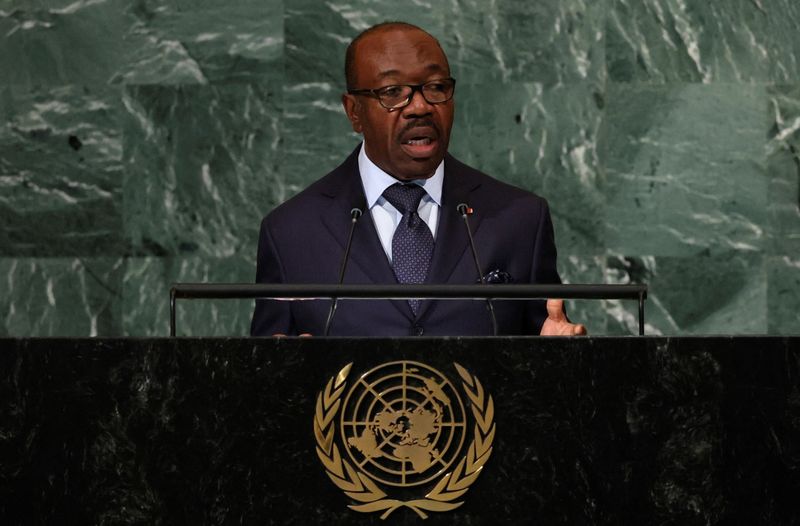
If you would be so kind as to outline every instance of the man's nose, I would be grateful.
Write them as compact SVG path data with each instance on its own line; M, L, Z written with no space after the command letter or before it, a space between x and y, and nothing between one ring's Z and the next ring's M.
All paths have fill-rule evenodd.
M417 117L432 114L432 105L424 97L421 89L413 92L409 104L402 110L405 117Z

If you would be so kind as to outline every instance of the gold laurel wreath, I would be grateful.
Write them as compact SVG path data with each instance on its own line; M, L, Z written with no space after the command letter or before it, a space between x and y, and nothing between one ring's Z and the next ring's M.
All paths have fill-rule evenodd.
M493 400L491 396L486 397L481 383L458 363L454 364L463 381L463 388L471 402L472 413L475 419L474 438L470 444L466 456L461 458L454 471L444 475L424 498L408 501L386 498L387 494L381 490L373 480L363 472L356 471L349 462L342 457L334 440L334 418L341 406L341 399L352 362L329 380L325 388L318 396L313 428L317 444L316 451L330 479L349 497L364 504L347 506L355 511L367 513L382 511L381 519L385 519L398 508L407 507L413 510L424 520L429 516L424 511L443 512L453 510L462 505L464 501L452 502L464 495L477 478L491 454L495 433Z

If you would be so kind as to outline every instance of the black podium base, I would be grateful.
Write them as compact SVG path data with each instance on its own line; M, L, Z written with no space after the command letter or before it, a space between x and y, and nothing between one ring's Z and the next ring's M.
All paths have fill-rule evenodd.
M649 338L517 338L372 340L368 339L230 339L74 340L40 339L0 341L0 524L488 524L787 525L800 523L800 338ZM330 479L316 451L321 441L314 433L320 392L350 362L348 385L379 364L403 360L428 365L460 384L457 362L483 385L483 417L491 395L494 408L490 457L453 511L426 511L426 522L409 506L398 507L383 522L380 512L356 512L347 507L357 503ZM466 443L473 439L471 426L466 426Z

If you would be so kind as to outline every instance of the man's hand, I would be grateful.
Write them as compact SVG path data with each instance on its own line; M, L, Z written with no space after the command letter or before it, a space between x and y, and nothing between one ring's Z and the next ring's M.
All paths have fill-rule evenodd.
M563 305L563 300L557 299L548 299L546 305L548 316L541 327L540 335L545 336L563 336L586 335L587 331L584 325L571 323L567 318L564 312Z

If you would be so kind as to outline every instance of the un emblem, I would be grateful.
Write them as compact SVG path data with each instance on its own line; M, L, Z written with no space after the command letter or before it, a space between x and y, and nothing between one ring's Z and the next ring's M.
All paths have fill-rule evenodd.
M470 426L459 389L445 375L425 364L411 361L397 361L380 365L364 373L347 385L352 363L346 366L330 380L317 398L314 426L318 455L332 481L349 497L359 503L348 506L357 512L381 512L384 519L397 508L408 507L425 519L426 511L441 512L452 510L464 503L460 499L476 479L491 453L495 430L492 396L486 396L478 379L458 364L453 364L461 380L461 389L467 396L474 424ZM470 440L467 450L463 452L465 440Z

